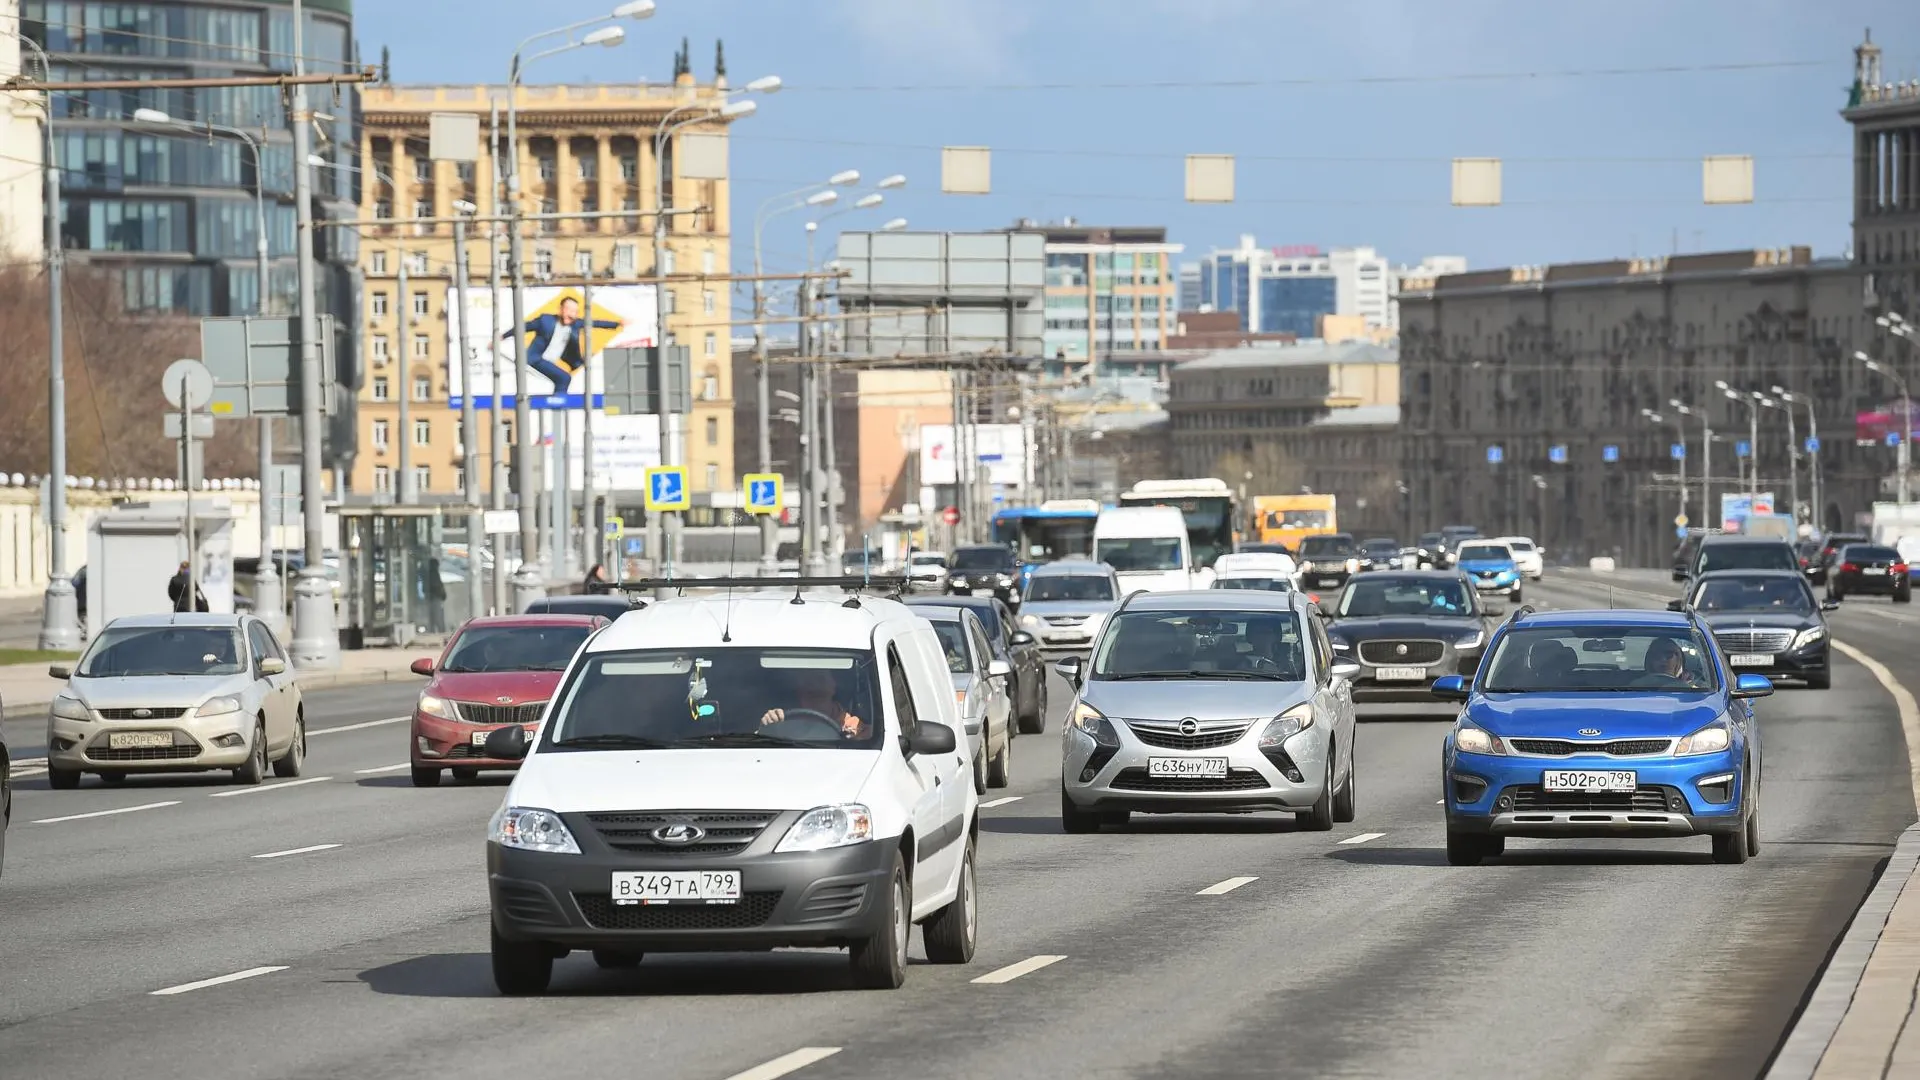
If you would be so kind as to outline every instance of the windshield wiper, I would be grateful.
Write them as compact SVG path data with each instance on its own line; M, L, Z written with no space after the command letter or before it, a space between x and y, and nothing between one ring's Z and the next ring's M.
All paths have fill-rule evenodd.
M748 731L744 732L722 732L699 736L690 741L703 745L716 746L766 744L791 747L812 748L830 744L819 741L795 739L768 734L760 731Z
M1200 680L1216 679L1231 680L1288 681L1281 674L1233 670L1209 671L1190 671L1158 671L1109 674L1104 678L1114 681L1157 679L1177 679Z
M552 745L558 748L658 749L682 748L691 744L624 734L608 733L604 734L583 735L555 741Z

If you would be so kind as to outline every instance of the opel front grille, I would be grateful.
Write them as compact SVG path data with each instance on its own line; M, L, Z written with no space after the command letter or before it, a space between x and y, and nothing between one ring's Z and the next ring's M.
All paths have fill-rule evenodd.
M1226 777L1176 776L1151 776L1146 768L1133 767L1120 771L1109 784L1112 789L1118 790L1153 793L1196 793L1241 791L1262 789L1269 786L1267 779L1255 769L1232 768Z
M1359 643L1360 658L1366 663L1377 666L1390 666L1399 665L1422 666L1438 663L1444 657L1445 645L1442 641L1426 640L1376 640Z
M1142 742L1153 747L1186 751L1210 749L1228 746L1240 740L1252 725L1252 720L1198 722L1193 733L1182 733L1180 721L1125 720L1126 727Z

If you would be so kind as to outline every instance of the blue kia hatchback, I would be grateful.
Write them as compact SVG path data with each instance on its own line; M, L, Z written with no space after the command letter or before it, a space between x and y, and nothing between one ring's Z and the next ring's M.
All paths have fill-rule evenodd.
M1732 675L1707 625L1690 611L1534 611L1523 607L1495 635L1476 675L1440 677L1431 687L1436 697L1465 703L1444 744L1442 775L1449 863L1469 866L1504 852L1506 838L1614 838L1711 836L1714 861L1739 864L1757 852L1761 762L1759 728L1750 699L1771 694L1772 682L1756 674Z

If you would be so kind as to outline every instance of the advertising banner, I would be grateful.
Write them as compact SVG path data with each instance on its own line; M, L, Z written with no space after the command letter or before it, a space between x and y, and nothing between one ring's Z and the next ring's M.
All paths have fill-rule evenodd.
M597 410L594 415L595 491L639 492L645 490L647 469L661 465L659 418L651 414L606 414ZM550 415L545 429L550 432L559 415L565 416L569 491L580 491L584 485L583 448L585 441L583 410ZM554 482L554 462L552 453L542 453L540 469L542 487L551 488Z
M525 291L526 321L519 331L526 343L529 404L536 409L582 408L588 391L585 358L588 350L596 357L610 347L654 347L659 337L658 294L654 285L613 285L593 288L590 335L580 287L529 286ZM514 368L515 348L510 291L502 289L497 297L489 289L468 287L467 347L449 352L465 356L465 363L449 359L449 406L461 410L470 385L474 390L476 408L493 408L496 359L499 365L501 407L514 407L517 376ZM602 367L597 358L591 369L595 404L600 405L605 383ZM447 302L450 312L457 303L457 292L449 286ZM456 331L450 319L448 333Z
M1020 486L1026 478L1026 458L1023 426L1016 424L981 424L975 426L977 455L980 465L988 470L990 484ZM954 433L952 424L922 424L919 428L921 463L921 482L925 485L952 485L957 483L954 449Z
M1889 437L1904 438L1908 426L1901 414L1901 403L1897 400L1872 410L1856 412L1855 439L1857 445L1896 445ZM1920 415L1916 415L1914 429L1920 433Z

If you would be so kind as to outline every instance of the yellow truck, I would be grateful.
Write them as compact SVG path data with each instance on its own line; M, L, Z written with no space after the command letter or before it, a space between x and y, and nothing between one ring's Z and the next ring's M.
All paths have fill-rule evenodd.
M1302 539L1308 536L1338 532L1336 496L1329 494L1314 495L1292 495L1258 496L1253 500L1254 534L1260 543L1284 545L1289 551L1296 551Z

